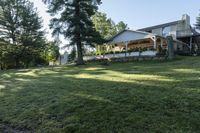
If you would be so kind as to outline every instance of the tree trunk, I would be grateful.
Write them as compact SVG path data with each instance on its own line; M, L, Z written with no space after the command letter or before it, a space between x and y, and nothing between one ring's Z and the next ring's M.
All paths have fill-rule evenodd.
M0 65L0 70L3 70L3 66L1 62Z
M82 52L82 48L80 40L78 40L77 43L77 54L78 56L77 61L77 65L84 65L83 56Z
M19 67L19 58L17 56L15 59L15 68L18 69Z
M76 34L76 38L77 52L78 57L77 60L77 65L84 65L83 56L82 52L82 48L81 37L80 32L77 32ZM77 6L75 8L75 13L78 19L79 18L80 19L80 4L79 6L80 2L79 0L76 1ZM81 30L80 27L80 21L81 20L77 21L77 23L76 28L80 30Z

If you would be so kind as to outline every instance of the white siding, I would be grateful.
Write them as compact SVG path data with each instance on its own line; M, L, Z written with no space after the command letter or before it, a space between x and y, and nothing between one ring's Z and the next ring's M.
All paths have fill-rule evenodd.
M118 43L131 41L145 39L145 38L149 38L151 36L147 33L142 33L134 31L125 31L123 32L114 38L111 42L112 43Z
M152 32L154 34L162 36L162 28L157 28L159 29L153 29Z

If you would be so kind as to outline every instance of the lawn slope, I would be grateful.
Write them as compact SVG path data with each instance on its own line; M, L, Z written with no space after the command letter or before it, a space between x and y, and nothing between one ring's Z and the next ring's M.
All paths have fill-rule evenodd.
M200 57L179 57L177 60L161 62L151 62L114 63L109 66L104 66L96 64L90 64L85 66L77 67L70 66L53 68L54 70L47 68L23 70L12 70L0 72L0 132L102 132L119 132L123 133L134 132L196 132L200 131Z

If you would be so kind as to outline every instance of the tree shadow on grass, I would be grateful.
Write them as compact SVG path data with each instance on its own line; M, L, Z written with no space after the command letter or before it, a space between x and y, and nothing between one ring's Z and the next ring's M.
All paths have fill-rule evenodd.
M199 132L199 126L200 115L199 111L200 107L199 101L200 97L198 74L199 70L196 66L199 64L187 65L183 66L180 63L174 62L160 64L156 63L133 63L115 64L112 66L100 66L76 68L69 67L54 69L38 69L27 71L16 71L18 72L9 71L1 75L0 84L0 131L3 132L10 128L14 131L37 132L100 132L164 132ZM192 70L192 73L186 70Z
M48 70L36 71L28 75L24 74L6 73L11 76L3 78L4 81L12 81L12 83L0 82L4 87L0 92L4 94L0 98L0 124L1 122L0 130L5 131L3 127L8 126L17 131L36 132L106 132L161 132L165 131L190 132L196 132L200 130L199 126L200 114L199 112L200 106L199 102L200 98L199 84L191 85L198 82L198 80L192 79L192 81L187 79L171 80L133 79L124 77L125 81L118 81L112 80L117 78L122 79L124 73L128 73L123 69L118 70L110 68L110 67L90 70L86 67L76 72L76 70L67 70L69 71L56 70L52 71ZM92 78L78 77L74 78L74 75L82 74L102 76L106 75L108 71L121 72L121 75L112 75L114 78L110 80L101 77L96 79ZM153 74L153 72L148 72L144 69L138 69L138 71L143 71L147 76ZM162 76L167 76L163 78L175 79L174 75L159 75ZM192 76L194 74L186 73L187 76ZM168 70L173 68L168 68L165 70L171 72ZM131 73L135 75L139 73ZM20 81L16 79L24 79Z

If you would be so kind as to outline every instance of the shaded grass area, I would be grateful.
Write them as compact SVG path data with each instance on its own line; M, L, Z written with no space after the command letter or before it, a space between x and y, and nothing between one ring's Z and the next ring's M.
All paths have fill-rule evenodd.
M47 68L23 70L12 70L0 72L0 131L3 132L107 132L119 132L123 133L134 132L196 132L200 131L200 66L200 57L180 57L176 60L172 61L153 62L151 61L143 62L121 63L115 63L108 66L103 66L96 64L89 64L85 66L77 67L72 66L58 67L53 70Z

